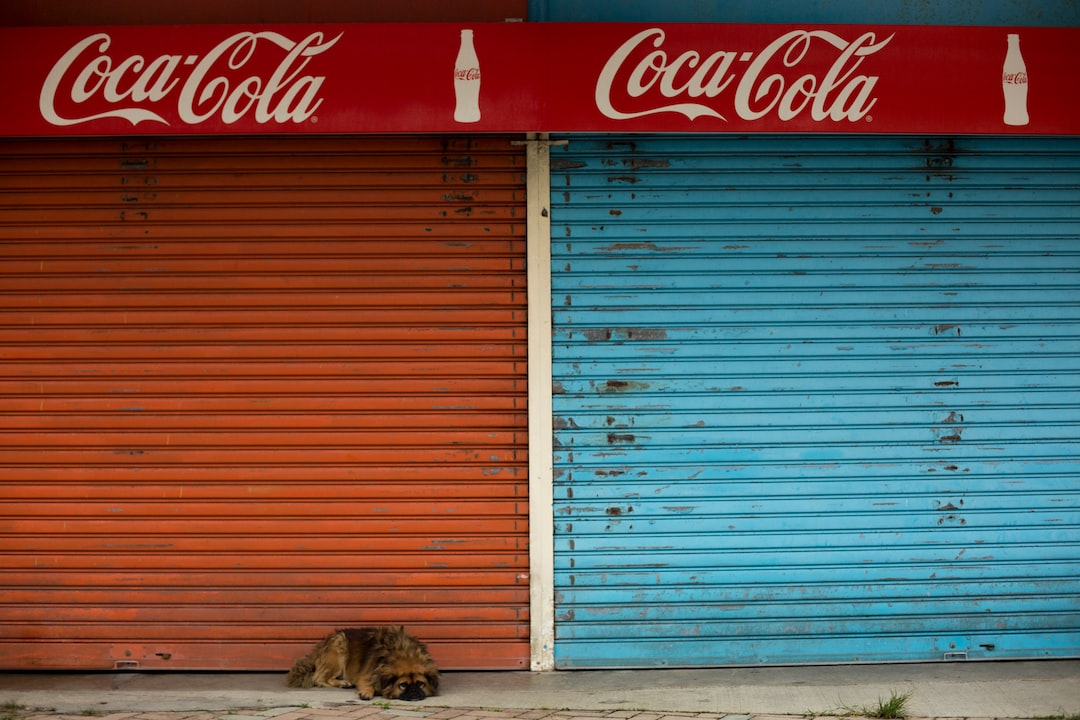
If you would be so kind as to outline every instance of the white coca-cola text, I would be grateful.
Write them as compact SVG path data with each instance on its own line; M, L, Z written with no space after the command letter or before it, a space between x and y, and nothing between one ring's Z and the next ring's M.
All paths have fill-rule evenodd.
M299 123L309 119L322 103L319 92L326 76L303 74L312 58L327 51L342 35L326 41L322 32L315 32L296 42L276 32L236 32L203 55L161 55L150 60L138 54L116 59L107 54L112 41L107 33L92 34L71 47L53 66L40 90L39 109L46 122L62 127L107 118L122 118L136 125L144 120L170 124L164 114L154 111L167 103L182 123L195 125L215 117L228 126L251 114L257 123ZM255 54L272 52L279 56L272 71L261 74L251 70ZM57 108L60 99L63 107L89 107L98 111L64 117ZM266 60L260 66L269 67Z
M720 50L706 56L691 49L673 57L662 48L667 35L661 28L651 28L635 34L612 54L599 75L595 90L595 103L602 114L609 118L623 120L663 113L679 113L691 120L705 116L727 121L713 101L734 85L731 107L739 118L752 122L773 113L782 121L788 121L808 110L813 121L856 121L866 117L877 101L873 94L879 76L855 73L866 58L884 48L894 35L878 41L874 32L867 32L849 42L834 33L822 30L793 30L778 37L759 52ZM835 55L830 66L820 77L811 71L800 74L799 66L813 53L827 51Z

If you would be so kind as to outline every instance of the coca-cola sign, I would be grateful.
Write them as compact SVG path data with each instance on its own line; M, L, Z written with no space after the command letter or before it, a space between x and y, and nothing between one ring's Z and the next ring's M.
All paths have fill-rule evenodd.
M0 28L0 61L6 69L0 136L261 133L600 132L1080 134L1080 118L1071 89L1080 73L1080 28L926 27L922 26L573 23L431 24L329 24L249 26Z
M669 54L664 47L666 32L658 26L636 33L615 51L604 66L596 85L595 102L603 116L616 120L636 118L663 113L678 113L690 120L705 116L727 121L720 109L726 107L744 121L756 121L772 113L784 123L806 112L815 121L853 122L865 118L876 102L874 91L880 76L859 71L864 60L885 48L894 35L879 40L874 32L865 32L850 41L828 30L795 30L782 34L759 51L732 49L686 50L678 54ZM820 75L806 69L805 60L814 54L826 56L831 63ZM633 111L621 110L622 99L648 98L646 108Z
M57 126L75 125L108 118L121 118L136 126L141 122L171 123L157 109L167 104L175 117L187 125L198 125L213 117L230 126L249 115L260 125L291 122L300 123L312 116L324 100L318 95L326 75L304 74L312 58L328 51L342 35L327 40L322 32L314 32L296 41L276 32L246 32L233 33L203 55L162 54L150 59L138 54L115 57L109 53L113 41L108 33L93 33L72 46L52 67L41 89L39 108L44 121ZM259 53L271 56L277 65L265 76L250 62ZM67 115L58 110L58 98L63 98L63 107L85 108L103 105L108 109Z

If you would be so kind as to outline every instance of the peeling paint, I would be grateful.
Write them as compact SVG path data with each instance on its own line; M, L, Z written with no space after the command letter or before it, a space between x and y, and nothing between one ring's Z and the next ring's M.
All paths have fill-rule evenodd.
M651 386L647 383L638 381L631 381L610 379L598 388L599 392L604 393L618 393L640 391L646 390Z
M630 250L646 250L667 253L676 253L688 249L683 247L664 247L651 242L636 242L632 243L616 243L598 249L603 252L616 253L624 252Z
M551 158L550 163L550 169L553 171L561 171L579 169L587 167L587 163L582 161L576 161L560 158Z
M627 167L634 169L656 168L665 169L671 167L671 162L666 159L659 159L633 157L622 159L622 164Z
M588 328L580 330L587 339L594 342L613 340L611 339L631 341L635 340L652 341L667 339L667 331L663 328L614 327L616 328Z

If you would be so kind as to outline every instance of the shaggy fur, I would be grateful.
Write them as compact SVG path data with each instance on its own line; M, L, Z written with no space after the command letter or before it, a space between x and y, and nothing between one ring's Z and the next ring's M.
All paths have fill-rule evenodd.
M424 644L406 632L403 626L347 629L338 630L320 641L312 651L295 662L286 679L287 686L297 688L324 687L355 687L360 698L369 700L378 695L388 699L419 700L437 693L439 673Z

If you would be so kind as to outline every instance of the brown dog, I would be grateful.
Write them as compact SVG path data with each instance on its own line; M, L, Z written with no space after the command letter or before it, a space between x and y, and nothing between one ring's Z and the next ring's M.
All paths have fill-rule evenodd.
M403 625L371 628L345 629L336 631L318 643L312 651L294 663L286 678L287 686L299 688L322 687L355 687L360 698L369 700L378 695L388 699L419 700L437 693L439 673L424 644L406 632Z

